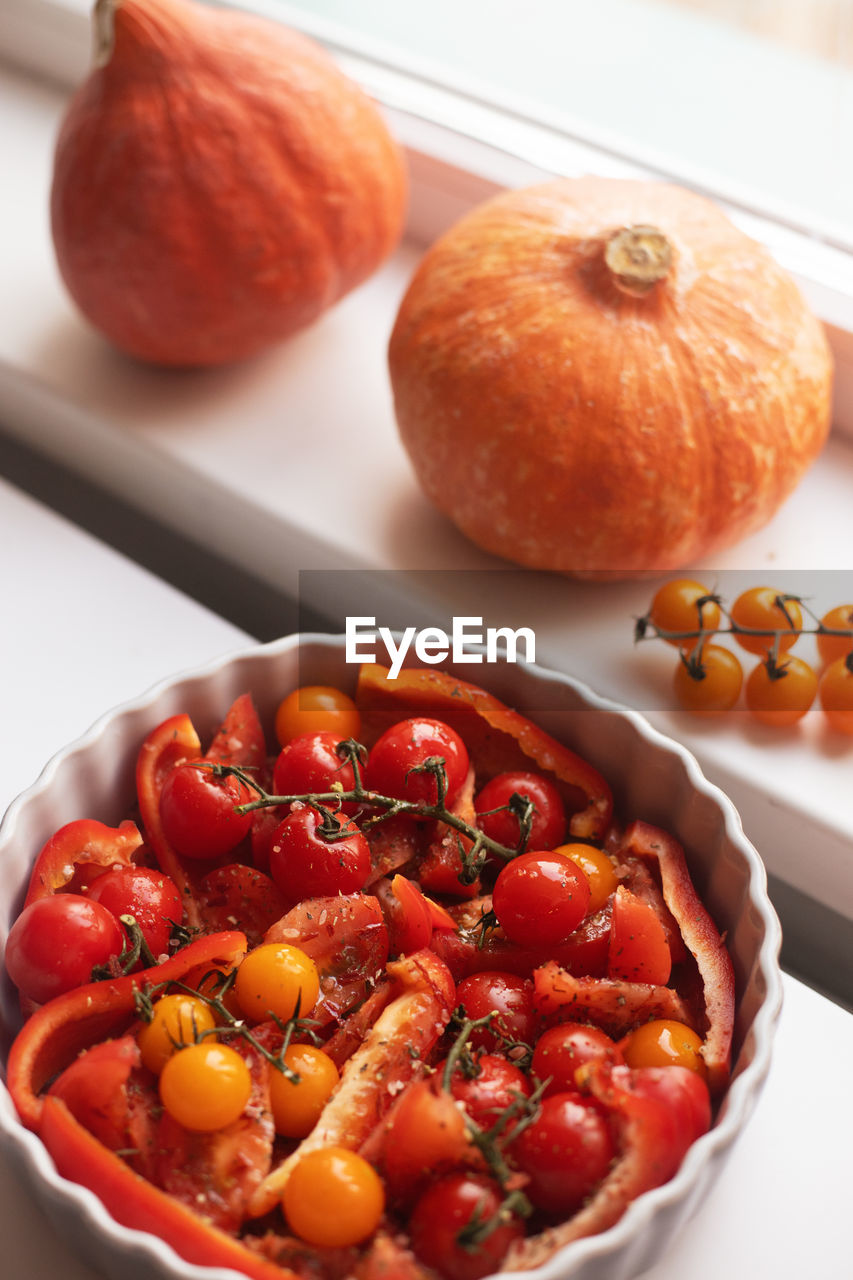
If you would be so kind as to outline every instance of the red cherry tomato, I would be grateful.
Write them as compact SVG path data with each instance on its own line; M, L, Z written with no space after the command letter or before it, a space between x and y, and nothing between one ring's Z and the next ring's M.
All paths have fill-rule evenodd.
M575 1094L563 1092L544 1099L539 1114L511 1145L513 1158L530 1179L524 1190L534 1205L548 1214L563 1218L575 1212L606 1175L616 1154L616 1145L606 1118L594 1102L586 1103Z
M173 923L180 925L183 917L183 906L180 893L172 880L162 872L145 867L129 866L110 871L96 878L85 891L84 896L103 905L116 917L127 914L134 917L154 958L167 952Z
M499 774L486 783L475 799L479 827L488 836L508 848L516 848L520 840L520 824L515 814L505 807L513 794L529 799L535 807L526 848L530 850L551 850L562 842L566 831L566 816L561 796L555 784L547 778L535 773L518 771Z
M367 769L367 783L370 789L382 794L416 803L435 804L437 800L437 781L433 773L420 771L420 767L430 758L443 758L446 778L445 804L452 806L465 782L469 766L468 752L461 738L452 728L437 720L416 717L399 722L382 734L369 754Z
M231 852L248 833L251 825L251 814L236 814L235 807L250 801L252 796L248 788L232 775L217 779L210 769L184 762L166 774L160 797L160 815L166 838L180 856L193 859L211 859Z
M522 946L540 945L544 946L560 944L577 928L586 915L590 901L590 886L586 876L577 863L561 854L549 852L530 852L521 855L506 864L498 875L493 892L493 909L503 931L511 941Z
M711 1117L711 1105L708 1087L703 1076L690 1068L678 1065L661 1067L650 1067L633 1070L631 1074L633 1090L647 1097L652 1097L665 1103L671 1112L677 1136L684 1151L699 1137L710 1129Z
M512 1243L524 1235L524 1227L519 1219L512 1217L487 1233L472 1231L471 1239L466 1238L465 1229L477 1226L471 1222L476 1217L476 1223L483 1224L494 1218L500 1207L503 1197L498 1185L482 1175L454 1173L434 1182L422 1195L415 1206L409 1225L412 1247L419 1260L449 1280L477 1280L497 1270Z
M484 1130L489 1130L506 1110L521 1097L529 1097L532 1091L530 1080L521 1069L502 1056L491 1054L484 1054L476 1059L476 1074L470 1077L457 1067L450 1078L450 1091L454 1099L461 1102L468 1116ZM436 1067L435 1078L442 1082L446 1065L443 1061ZM504 1135L511 1133L511 1123Z
M507 972L485 971L465 977L457 987L457 1002L463 1006L466 1016L474 1021L491 1013L495 1014L490 1025L476 1030L471 1035L472 1048L492 1051L506 1040L513 1042L532 1043L535 1038L536 1021L533 1009L533 983L529 980Z
M237 927L245 934L250 948L259 945L268 929L285 914L288 904L269 876L258 870L240 863L231 863L215 868L202 877L196 884L196 895L202 905L206 930L224 932Z
M545 1090L545 1096L575 1090L577 1086L576 1071L590 1062L603 1059L614 1064L622 1064L622 1055L614 1041L598 1028L577 1023L567 1023L547 1029L535 1044L531 1065L531 1074L540 1081L551 1080Z
M105 906L80 895L64 893L36 900L26 907L11 928L6 944L5 963L9 976L22 994L40 1004L90 981L92 968L121 953L125 935L117 919Z
M335 748L341 740L334 732L321 731L297 736L283 748L276 761L273 774L273 788L276 795L285 796L325 793L335 789L353 790L354 776L352 765L338 756ZM359 808L355 802L347 802L341 806L343 813L352 814Z
M317 809L306 805L293 810L278 827L270 847L270 871L274 881L288 902L294 903L306 898L340 893L349 894L362 889L370 872L370 849L366 839L351 820L344 817L334 820L334 838L325 839L320 830L323 818Z

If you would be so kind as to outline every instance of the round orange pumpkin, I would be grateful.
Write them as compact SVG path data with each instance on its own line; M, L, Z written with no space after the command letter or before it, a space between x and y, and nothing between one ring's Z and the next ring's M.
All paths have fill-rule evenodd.
M629 576L678 568L740 539L766 522L791 491L825 442L830 420L831 362L824 334L793 283L764 248L747 238L709 201L671 185L589 177L503 193L471 212L426 253L400 306L390 345L390 370L400 434L426 495L480 547L519 563L582 577Z
M403 226L407 184L403 156L376 107L314 42L269 20L181 0L98 0L95 10L98 52L95 68L68 106L56 149L51 205L53 238L62 278L83 314L119 348L144 360L175 366L214 365L247 357L306 325L373 272L397 244Z

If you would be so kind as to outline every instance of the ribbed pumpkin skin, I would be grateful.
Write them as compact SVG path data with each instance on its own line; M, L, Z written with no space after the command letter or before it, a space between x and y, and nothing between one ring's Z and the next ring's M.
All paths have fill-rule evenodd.
M407 187L403 157L375 106L313 42L272 22L183 0L115 0L113 51L105 65L96 67L70 103L57 144L51 202L53 238L62 278L83 314L119 348L144 360L175 366L211 365L242 359L306 325L376 269L397 244L403 226Z
M763 248L740 233L714 205L694 194L663 184L591 178L558 181L497 196L468 215L426 253L401 305L390 343L390 369L400 433L426 495L480 547L523 565L585 577L626 577L678 568L744 537L770 518L820 451L830 425L831 362L824 334L794 285ZM629 297L616 288L603 260L603 244L621 226L652 224L665 233L676 255L669 275L644 298Z

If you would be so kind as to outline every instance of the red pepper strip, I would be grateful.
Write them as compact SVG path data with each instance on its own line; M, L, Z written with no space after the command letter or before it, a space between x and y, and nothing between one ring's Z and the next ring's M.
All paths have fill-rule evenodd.
M138 755L136 769L136 785L140 811L148 842L153 850L160 868L176 884L184 903L187 927L198 930L202 924L200 908L195 898L181 860L166 837L160 815L160 796L166 775L177 765L201 757L201 743L190 718L183 713L163 721L145 738Z
M250 694L242 694L233 702L204 757L208 761L230 764L250 770L263 768L267 756L264 732L255 706Z
M632 1088L633 1076L629 1069L597 1063L587 1078L594 1095L609 1111L617 1130L620 1153L611 1170L580 1212L561 1224L513 1244L503 1264L503 1270L514 1271L536 1268L561 1248L575 1240L600 1233L618 1221L630 1203L644 1192L662 1184L674 1174L684 1155L684 1140L670 1108L662 1101Z
M422 1070L422 1064L446 1027L455 1001L455 986L445 965L428 950L389 963L386 970L397 986L398 994L386 1005L358 1048L345 1064L339 1084L324 1108L313 1130L283 1162L270 1173L249 1204L251 1217L262 1217L277 1205L293 1166L308 1152L322 1146L339 1145L355 1151L385 1115L397 1093Z
M82 819L66 824L50 837L39 854L32 872L24 904L25 908L35 900L57 893L72 881L78 869L88 864L105 871L117 864L121 866L131 865L133 853L142 845L142 836L133 822L124 821L115 829L94 820Z
M368 736L374 737L391 724L415 714L439 719L450 725L462 736L478 776L487 777L510 770L536 768L556 778L570 811L569 831L572 836L596 839L604 836L612 815L612 796L605 778L585 760L561 744L530 721L482 689L438 671L415 669L402 671L395 680L390 680L386 669L377 665L364 665L359 674L357 701Z
M677 922L687 949L694 956L703 986L704 1009L707 1025L704 1031L703 1055L708 1071L708 1083L713 1095L722 1090L728 1082L735 1006L735 986L732 962L716 927L694 888L681 844L667 832L640 821L634 821L626 830L623 841L623 851L641 858L659 874L665 903Z
M538 1014L546 1020L590 1021L615 1039L649 1019L672 1019L692 1025L693 1021L688 1007L675 990L666 986L629 982L609 978L575 977L551 960L534 972L534 1005Z
M123 1032L134 1013L134 995L146 983L157 984L168 981L178 981L196 965L227 967L236 963L246 952L245 934L233 931L200 938L161 964L125 977L88 984L61 995L39 1008L25 1024L10 1048L7 1071L7 1086L23 1123L31 1129L39 1130L44 1102L40 1095L52 1079L69 1065L81 1050Z
M247 1249L237 1240L206 1222L191 1210L141 1177L79 1124L59 1098L47 1097L44 1102L39 1133L60 1174L68 1179L85 1185L97 1195L113 1218L124 1226L149 1232L170 1244L179 1255L188 1262L220 1268L230 1268L254 1280L298 1280L294 1273L265 1260Z

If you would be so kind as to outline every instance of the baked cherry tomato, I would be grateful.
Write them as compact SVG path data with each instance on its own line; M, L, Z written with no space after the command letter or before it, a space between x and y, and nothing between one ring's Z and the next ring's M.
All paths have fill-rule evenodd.
M86 890L84 896L105 906L116 918L128 914L134 917L154 958L167 952L173 924L179 925L183 917L183 906L180 893L172 880L161 871L139 866L128 866L115 869L95 878Z
M5 965L10 978L23 995L40 1004L90 981L93 967L101 965L121 953L125 937L122 927L111 911L101 904L81 895L61 893L33 901L17 918L9 933L5 949Z
M381 794L421 804L436 804L438 796L437 780L433 773L421 769L429 759L443 759L446 782L445 805L452 806L459 794L467 776L469 765L468 752L460 736L444 722L431 719L414 717L393 725L378 739L369 755L366 774L369 788Z
M319 995L319 976L313 960L298 948L284 943L264 943L248 953L238 968L235 983L237 997L246 1017L256 1021L265 1021L272 1015L285 1022L292 1018L298 1009L300 1018L310 1016Z
M457 1002L462 1005L468 1019L477 1020L491 1013L495 1015L488 1027L479 1028L472 1032L470 1040L473 1048L491 1051L507 1042L530 1044L535 1038L536 1021L533 1008L533 983L529 980L510 973L495 971L483 971L464 978L457 986Z
M566 939L578 926L586 915L590 901L589 881L577 863L557 852L529 852L514 858L501 869L494 886L492 906L502 930L511 941L523 946L558 944Z
M718 602L707 588L694 580L674 579L663 584L655 594L648 615L650 621L663 632L681 633L701 630L714 631L720 624L720 610ZM688 652L696 646L698 638L664 638L670 643Z
M512 1157L530 1179L524 1190L534 1205L548 1214L563 1218L575 1212L606 1175L616 1154L616 1147L608 1122L596 1103L582 1101L576 1093L558 1093L544 1099L538 1115L512 1143Z
M163 996L154 1004L152 1020L141 1027L137 1039L143 1064L153 1073L159 1075L166 1063L180 1046L188 1046L196 1041L200 1032L213 1028L216 1024L216 1019L209 1005L201 998L185 993L176 993Z
M354 786L354 775L351 763L337 756L336 746L342 740L335 734L324 730L294 738L282 749L275 763L272 780L274 793L280 796L318 794L340 789L352 790ZM355 813L359 806L354 802L346 802L341 806L344 813Z
M305 805L293 809L276 830L270 846L270 872L275 883L288 902L292 904L306 898L339 893L348 894L356 892L364 886L371 869L370 848L365 837L350 819L333 817L329 836L324 835L324 818L316 808Z
M817 634L816 641L821 661L826 665L832 662L846 657L853 649L853 605L847 604L830 609L821 619L821 624L826 627L850 632L849 637Z
M235 807L252 800L252 792L234 776L215 777L210 769L186 762L174 768L166 775L160 795L159 812L166 838L180 856L193 859L211 859L231 852L248 833L251 825L251 814L236 814Z
M246 934L249 947L259 946L270 926L284 915L288 905L280 891L268 875L242 863L230 863L213 868L195 884L195 896L202 908L206 932L225 932L236 927Z
M450 1091L454 1099L461 1102L468 1116L484 1130L489 1130L506 1110L521 1098L528 1098L533 1090L530 1081L521 1069L503 1056L491 1054L483 1054L475 1059L475 1074L469 1076L457 1066L450 1077ZM442 1062L436 1067L435 1078L443 1082L446 1063ZM510 1134L513 1126L511 1121L504 1134Z
M371 1235L378 1225L384 1211L384 1188L381 1180L371 1165L357 1153L338 1146L327 1146L307 1152L295 1165L284 1188L283 1207L289 1226L298 1237L315 1246L339 1248L357 1244Z
M530 850L551 850L565 838L566 817L562 798L555 784L543 775L530 772L517 771L499 774L486 783L475 799L479 827L490 838L511 849L518 848L521 833L518 817L506 807L513 794L529 799L535 807L526 848Z
M545 1089L545 1096L574 1091L578 1086L576 1071L593 1061L602 1060L615 1064L622 1063L622 1054L614 1041L598 1028L578 1023L566 1023L546 1030L540 1037L535 1045L531 1063L531 1074L540 1081L550 1080Z
M291 1044L284 1053L284 1064L297 1076L296 1080L276 1069L269 1071L270 1105L277 1133L288 1138L302 1138L312 1130L339 1078L337 1066L323 1050L310 1044Z
M277 710L275 720L275 732L279 745L283 747L294 738L304 734L326 731L334 735L337 741L359 737L361 728L361 717L355 704L349 696L332 686L314 686L298 687L282 700Z
M214 1132L234 1123L241 1115L250 1099L252 1087L250 1071L243 1057L230 1046L209 1039L176 1051L164 1065L159 1078L159 1095L166 1112L184 1128L197 1132Z
M392 1108L387 1121L383 1157L383 1164L387 1185L396 1203L409 1205L430 1179L440 1172L468 1165L472 1159L472 1145L464 1115L451 1094L441 1087L441 1077L437 1074L429 1080L417 1080L409 1084Z
M657 1019L642 1024L626 1036L620 1044L625 1061L633 1068L680 1066L696 1072L704 1078L706 1070L702 1052L702 1039L692 1028L681 1022L671 1019Z
M824 670L819 682L819 699L827 719L832 728L844 734L853 735L853 672L848 665L848 659L837 659Z
M745 688L746 704L754 718L767 725L781 727L792 725L804 716L814 701L818 687L818 678L812 667L796 656L790 655L775 666L772 674L765 662L759 663L749 675Z
M742 668L737 658L732 652L720 645L707 644L702 647L699 663L693 663L696 655L692 655L689 664L680 660L675 668L673 686L676 699L679 705L686 710L698 713L716 713L733 709L738 700L743 682Z
M600 910L615 891L619 883L611 860L604 850L591 845L576 842L558 846L554 851L571 859L584 872L589 885L590 897L587 915L591 915Z
M412 1247L420 1261L448 1280L476 1280L498 1270L511 1244L525 1234L521 1220L513 1216L493 1226L504 1197L498 1185L482 1174L452 1173L434 1182L417 1201L409 1223L409 1231Z
M743 592L734 602L730 611L731 621L734 627L747 629L758 634L735 634L736 642L746 651L757 654L763 654L772 648L779 631L779 652L786 651L795 644L802 625L802 611L797 601L771 587L756 587Z
M675 1131L677 1151L685 1152L690 1145L710 1128L711 1118L711 1105L710 1094L704 1078L700 1073L678 1065L659 1067L645 1067L632 1070L631 1074L633 1091L645 1097L653 1098L665 1104L669 1112Z

